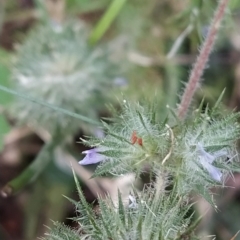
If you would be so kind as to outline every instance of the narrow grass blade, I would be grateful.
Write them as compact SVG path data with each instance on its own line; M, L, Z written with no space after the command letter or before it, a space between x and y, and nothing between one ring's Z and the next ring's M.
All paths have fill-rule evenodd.
M100 21L99 21L97 25L90 36L89 41L89 42L91 45L95 45L101 38L107 30L114 20L124 5L126 1L127 0L113 0L111 4Z
M38 99L36 99L32 97L22 93L16 91L9 88L5 87L1 85L0 86L0 90L1 90L8 93L13 95L24 99L40 105L47 107L51 109L62 113L70 116L81 120L88 123L95 125L101 125L100 122L93 120L85 116L83 116L79 114L74 113L56 106L50 104Z

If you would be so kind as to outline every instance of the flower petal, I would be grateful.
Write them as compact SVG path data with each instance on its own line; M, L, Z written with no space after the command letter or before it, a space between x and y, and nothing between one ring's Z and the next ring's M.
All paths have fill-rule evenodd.
M122 77L116 77L114 80L114 85L121 87L124 87L128 85L128 83L127 79L126 79Z
M200 160L201 165L206 169L214 180L220 182L222 177L222 174L220 170L214 166L212 164L214 160L218 157L220 157L224 155L225 151L220 151L218 152L214 155L210 154L204 150L204 149L201 143L198 143L197 145L197 149L199 154Z
M98 152L97 148L93 149L92 149L81 152L87 155L80 161L79 162L80 165L84 165L95 164L105 160L107 158L103 155L98 153Z
M205 161L211 164L214 161L216 157L215 156L210 154L204 150L203 145L200 143L197 144L197 149L200 156L200 157L204 158Z
M220 182L222 177L222 174L220 170L214 166L206 162L203 164L202 164L204 168L208 171L212 178L217 181Z

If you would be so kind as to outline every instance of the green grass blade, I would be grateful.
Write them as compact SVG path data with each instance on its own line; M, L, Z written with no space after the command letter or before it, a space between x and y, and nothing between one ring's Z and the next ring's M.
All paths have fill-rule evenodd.
M1 90L8 93L13 95L24 99L32 102L43 106L62 113L70 116L81 120L88 123L95 125L101 125L100 122L93 120L85 116L71 112L65 109L63 109L59 107L52 105L41 100L37 99L34 98L25 94L17 92L18 91L13 90L2 85L0 85L0 90Z
M89 41L89 42L91 45L95 45L101 38L107 30L114 20L124 5L126 1L127 0L113 0L109 7L103 16L101 20L100 20L90 36Z

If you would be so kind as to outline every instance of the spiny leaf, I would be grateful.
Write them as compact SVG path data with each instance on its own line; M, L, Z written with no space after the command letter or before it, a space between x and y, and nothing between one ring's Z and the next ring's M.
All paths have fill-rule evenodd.
M213 200L213 196L208 192L209 191L205 189L204 186L196 186L197 193L201 195L205 200L211 204L211 206L215 208L216 206Z
M77 187L77 189L81 202L83 205L84 211L85 209L86 213L89 218L89 219L96 230L96 231L101 232L101 230L97 225L96 220L94 218L94 213L93 211L89 206L84 196L78 180L75 173L73 169L72 168L75 183Z
M119 204L118 209L118 213L121 220L124 226L126 227L125 213L125 209L122 201L121 194L118 188L118 206Z
M107 133L112 136L121 141L128 143L130 145L132 145L132 143L125 138L117 135L115 133L109 132Z
M147 127L141 114L137 109L136 112L138 115L140 120L146 131L147 131L150 135L149 130Z
M120 165L120 161L107 160L103 163L105 164L100 164L97 168L93 174L91 178L97 177L99 176L103 176L104 174L111 173L112 169L118 167L116 166Z
M226 90L226 88L224 88L224 89L220 95L218 99L212 109L212 114L214 114L217 108L218 110L220 104L221 103Z

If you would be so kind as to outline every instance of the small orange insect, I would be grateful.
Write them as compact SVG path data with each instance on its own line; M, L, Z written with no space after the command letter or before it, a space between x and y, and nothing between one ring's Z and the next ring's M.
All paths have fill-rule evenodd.
M142 138L138 138L137 143L141 146L143 146Z
M137 142L140 146L143 146L143 142L141 137L140 139L137 135L136 131L134 130L131 137L131 143L134 144Z
M134 130L131 137L131 143L134 144L136 143L138 139L136 131Z

